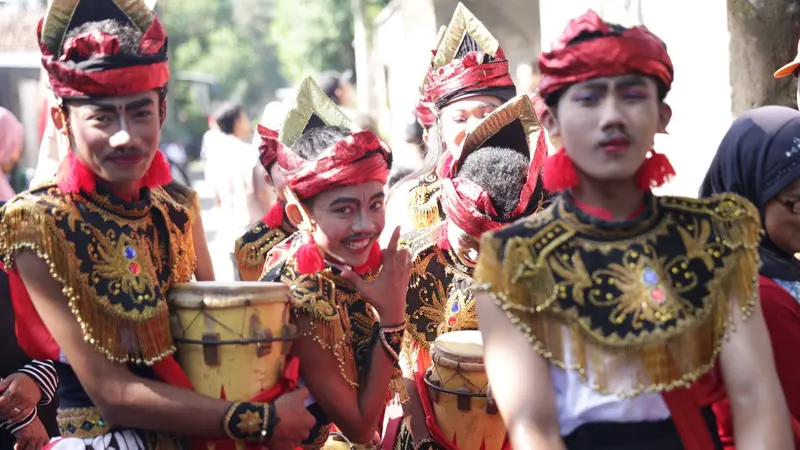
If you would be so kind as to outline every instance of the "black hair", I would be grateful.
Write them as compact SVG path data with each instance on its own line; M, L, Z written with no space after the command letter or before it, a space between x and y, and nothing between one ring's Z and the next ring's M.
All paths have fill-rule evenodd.
M567 47L596 39L613 35L620 35L630 29L621 25L607 22L606 23L610 30L609 34L598 31L583 31L567 43ZM553 92L544 97L545 104L552 109L556 108L561 97L567 88ZM655 81L657 85L658 98L659 102L663 102L669 90L665 83L659 78L648 75L642 74L649 77ZM662 43L666 50L666 43Z
M221 132L225 134L232 134L236 123L244 111L243 106L237 103L227 102L218 107L213 116L215 121L219 127Z
M408 168L400 168L390 175L387 182L387 186L391 189L397 183L402 180L409 174L413 172L413 170Z
M480 186L489 193L493 205L499 216L504 217L511 213L518 205L522 189L526 182L529 163L529 159L519 152L509 148L495 147L483 147L468 155L456 177L469 179Z
M306 160L317 160L324 151L340 141L352 135L351 130L336 126L324 126L313 128L300 136L291 147L294 153Z
M65 40L84 33L92 31L99 31L117 37L120 49L120 54L125 55L138 55L142 32L136 27L129 23L124 23L114 19L107 19L105 20L88 22L72 29L65 35Z

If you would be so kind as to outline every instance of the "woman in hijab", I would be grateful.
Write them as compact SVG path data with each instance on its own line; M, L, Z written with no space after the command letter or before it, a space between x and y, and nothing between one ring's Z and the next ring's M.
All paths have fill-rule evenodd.
M800 111L780 106L767 106L748 111L734 121L721 143L701 187L700 196L705 197L715 193L732 192L744 196L759 209L765 234L759 247L762 264L759 278L761 305L771 338L776 366L791 415L796 445L800 449L800 386L797 382L800 377L800 360L796 356L797 342L800 342L800 262L793 255L800 251ZM714 405L721 437L726 449L734 449L732 420L728 399Z
M0 175L0 201L6 201L16 194L9 181L9 175L14 169L23 149L24 134L24 130L22 125L16 117L7 109L0 107L0 168L3 172Z

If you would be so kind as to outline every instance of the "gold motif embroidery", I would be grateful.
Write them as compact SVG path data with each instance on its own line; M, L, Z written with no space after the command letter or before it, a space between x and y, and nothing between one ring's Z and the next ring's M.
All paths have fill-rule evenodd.
M246 435L255 435L261 430L262 420L260 416L257 412L253 411L247 411L239 415L239 421L240 421L237 425L238 430Z
M194 269L194 254L190 229L190 218L186 210L155 189L143 203L151 205L127 210L122 218L110 210L120 212L121 206L97 194L88 197L78 194L65 196L54 186L43 186L34 191L11 200L2 210L2 233L0 237L0 251L9 267L13 267L14 253L19 250L31 250L49 265L51 276L62 285L71 310L81 324L85 340L112 361L152 364L173 352L167 305L164 294L173 283L189 281ZM152 220L153 215L162 215L160 220ZM107 209L101 206L106 204L114 207Z
M417 228L423 228L432 226L438 223L442 218L439 201L440 185L435 175L432 174L421 180L417 185L412 188L409 200L408 210L413 222Z
M259 223L236 241L234 255L236 261L239 269L240 278L244 281L257 281L263 273L267 255L274 247L282 242L289 237L290 233L281 228L271 229L262 223Z
M577 372L588 385L601 393L631 396L645 392L664 391L690 384L712 368L730 324L730 307L739 308L747 318L757 301L759 216L754 207L740 197L731 194L703 200L664 197L651 199L649 216L617 228L593 226L571 210L562 196L545 212L549 217L535 216L513 226L484 236L476 275L480 288L490 291L511 320L527 337L536 352L556 366Z

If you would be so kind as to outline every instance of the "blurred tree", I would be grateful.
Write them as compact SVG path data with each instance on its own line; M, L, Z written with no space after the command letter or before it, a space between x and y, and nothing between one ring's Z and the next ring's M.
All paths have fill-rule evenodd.
M276 47L282 73L292 82L298 81L307 74L312 74L327 70L336 70L341 71L354 68L354 58L353 42L354 34L352 0L271 0L274 4L274 20L270 32L270 36ZM366 20L369 25L383 7L388 4L390 0L367 0L365 10Z
M264 106L275 97L275 91L287 84L278 66L275 47L269 39L274 0L161 0L161 15L168 32L171 51L171 66L174 74L185 72L213 76L220 85L213 100L233 100L243 104L251 117L259 117ZM208 105L200 104L194 94L191 82L178 80L174 77L170 86L173 112L164 130L165 139L174 140L183 139L198 141L207 127Z

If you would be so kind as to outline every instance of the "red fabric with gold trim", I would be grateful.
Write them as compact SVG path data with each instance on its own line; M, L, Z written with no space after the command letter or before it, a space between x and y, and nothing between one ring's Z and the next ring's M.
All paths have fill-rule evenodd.
M267 170L277 161L279 152L285 147L278 139L279 132L271 129L259 124L257 127L257 132L261 138L261 143L259 146L259 155L262 166Z
M669 89L673 80L673 66L663 41L642 25L622 31L605 23L594 11L590 10L581 16L570 21L562 34L549 52L544 52L540 55L539 64L542 75L540 86L540 92L543 97L563 89L570 85L594 78L612 76L629 73L638 73L659 78ZM586 34L587 40L569 45L574 39Z
M491 202L490 195L477 184L467 178L458 178L454 179L441 179L441 201L446 217L462 230L471 236L477 237L488 231L495 230L503 225L499 222L494 220L497 214Z
M278 154L278 164L285 173L286 185L301 200L309 198L328 190L340 187L360 184L375 181L385 184L389 176L391 165L391 151L371 131L361 131L349 136L322 153L317 160L309 161L298 156L288 148Z
M164 87L169 79L169 69L167 61L96 71L84 71L70 66L69 62L74 58L83 59L117 55L119 51L118 37L94 30L70 38L65 41L58 57L50 53L46 45L40 41L39 45L42 53L42 64L48 75L50 84L55 94L60 97L107 96L123 95L157 89ZM166 44L166 33L159 20L155 16L150 28L144 33L140 42L139 53L144 56L157 54ZM44 19L39 21L38 34L41 36Z
M455 92L468 92L490 87L515 87L509 71L509 66L502 49L498 49L492 61L483 62L490 57L487 53L473 51L468 53L464 58L456 60L438 69L431 68L428 73L427 81L424 87L423 103L434 104L441 98Z

